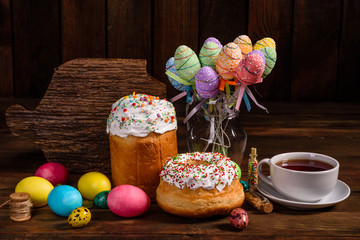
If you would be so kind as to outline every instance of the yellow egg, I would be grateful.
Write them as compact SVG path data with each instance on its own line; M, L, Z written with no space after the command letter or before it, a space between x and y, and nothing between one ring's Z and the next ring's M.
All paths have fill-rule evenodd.
M47 203L47 198L51 190L54 188L52 184L47 180L43 178L35 176L31 176L23 179L17 184L15 188L15 192L25 192L29 194L30 194L30 199L34 207L41 207L46 205Z
M97 194L103 191L111 190L111 185L110 181L107 177L107 176L99 172L90 172L81 176L78 182L78 189L84 199L93 200Z
M254 50L261 50L261 49L266 47L270 47L274 48L275 51L276 49L276 44L274 40L275 39L269 38L271 37L267 37L257 41L253 47Z
M85 207L79 207L72 211L68 218L68 223L73 227L83 227L87 225L90 222L91 218L91 214L90 210Z

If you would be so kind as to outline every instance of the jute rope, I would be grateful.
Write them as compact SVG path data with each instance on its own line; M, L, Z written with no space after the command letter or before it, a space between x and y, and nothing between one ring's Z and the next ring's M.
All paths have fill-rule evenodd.
M27 193L22 192L18 192L16 193L12 193L10 196L10 200L7 201L0 205L0 208L8 204L10 205L10 219L14 221L15 222L22 222L27 221L31 219L31 207L33 206L30 200L30 195Z

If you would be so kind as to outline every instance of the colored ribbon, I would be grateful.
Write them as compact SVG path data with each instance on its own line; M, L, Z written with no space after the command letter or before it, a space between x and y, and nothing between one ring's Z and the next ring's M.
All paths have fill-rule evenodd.
M202 107L206 100L207 99L202 99L200 103L193 108L185 118L183 121L183 123L185 123Z
M192 83L187 81L181 78L177 75L168 70L164 73L176 81L184 85L188 85L189 86L194 84Z

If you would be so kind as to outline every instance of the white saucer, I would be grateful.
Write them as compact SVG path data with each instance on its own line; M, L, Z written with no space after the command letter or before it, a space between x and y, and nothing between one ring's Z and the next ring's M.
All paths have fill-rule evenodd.
M305 202L290 200L283 196L275 190L272 186L268 184L263 181L259 181L257 187L258 191L268 198L273 201L289 208L296 209L305 210L322 208L330 206L340 202L344 200L349 196L351 191L348 185L343 182L338 180L334 190L322 199L317 202Z

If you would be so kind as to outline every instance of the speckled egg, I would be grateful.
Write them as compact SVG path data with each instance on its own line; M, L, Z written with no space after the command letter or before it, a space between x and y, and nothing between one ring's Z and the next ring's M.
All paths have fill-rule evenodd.
M201 68L200 62L197 56L193 50L187 46L185 45L180 45L176 50L174 56L174 60L176 69L179 77L188 82L193 83L195 79L195 76L200 68Z
M275 39L269 38L271 37L267 37L257 41L253 47L254 50L261 50L263 48L267 47L271 47L275 49L276 51L276 44L274 40Z
M249 191L250 187L248 183L246 181L240 180L241 185L242 184L244 192L245 192Z
M235 77L231 74L227 74L235 72L235 69L239 64L242 58L242 54L240 48L234 43L227 43L222 49L218 55L218 56L216 60L216 69L219 74L225 79L231 79Z
M91 218L91 214L90 210L84 207L81 207L74 209L71 213L68 218L68 222L72 227L77 228L83 227L87 225L90 222Z
M208 66L215 70L216 70L216 59L221 49L215 42L209 41L202 46L202 47L199 54L199 59L201 63L202 67Z
M192 84L190 85L185 85L177 81L173 78L169 76L168 77L168 78L170 82L174 88L180 91L191 92L192 90ZM172 57L166 62L165 71L168 71L178 76L178 74L175 66L174 57Z
M241 50L242 54L242 58L243 57L247 54L253 50L251 39L246 35L241 35L237 37L233 42L238 45Z
M242 229L246 228L249 222L249 218L248 215L245 210L240 208L236 208L231 211L229 218L230 222L235 228Z
M97 207L102 209L106 209L108 208L107 199L108 195L110 191L103 191L96 195L96 197L94 199L94 203Z

